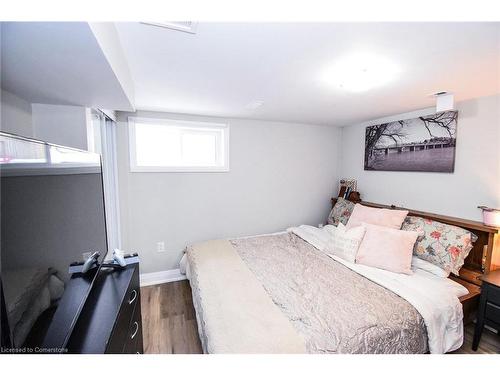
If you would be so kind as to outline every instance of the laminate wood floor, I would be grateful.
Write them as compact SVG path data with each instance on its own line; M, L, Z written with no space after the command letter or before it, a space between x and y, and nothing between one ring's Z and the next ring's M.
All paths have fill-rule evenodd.
M141 288L141 303L143 324L144 352L150 354L202 354L201 344L198 335L197 324L192 300L191 289L188 281L179 281ZM477 352L473 352L471 348L474 326L471 324L465 327L465 338L463 347L453 353L461 354L500 353L500 336L485 329Z
M172 354L201 354L202 350L200 341L198 335L197 323L193 306L190 286L188 281L179 281L141 288L141 303L143 326L144 353L153 354L163 353Z

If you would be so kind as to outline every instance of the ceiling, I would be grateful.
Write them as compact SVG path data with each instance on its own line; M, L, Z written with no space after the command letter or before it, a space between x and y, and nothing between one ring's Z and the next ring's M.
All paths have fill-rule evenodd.
M199 23L194 34L138 23L116 23L118 34L127 60L135 91L135 107L139 109L229 117L234 117L342 126L435 105L429 94L444 90L453 92L457 101L476 97L492 95L500 92L500 23ZM391 82L364 92L353 93L325 82L323 73L340 58L357 53L368 53L381 56L398 66L399 73ZM249 108L254 101L263 101L263 105L253 109Z
M113 63L113 49L107 48L112 40L107 30L93 29L92 25L85 22L1 22L1 87L31 103L38 103L70 105L127 110L133 110L133 96L124 89L122 75L117 74L119 63ZM98 40L97 35L102 37Z
M343 126L432 106L435 100L428 95L442 90L453 92L457 101L500 93L500 23L195 23L195 34L139 23L33 22L1 22L1 87L33 103L64 104L129 111L134 109L339 126ZM325 79L325 73L351 56L376 56L383 64L396 66L397 72L391 81L361 92L351 92ZM366 68L373 70L368 61Z

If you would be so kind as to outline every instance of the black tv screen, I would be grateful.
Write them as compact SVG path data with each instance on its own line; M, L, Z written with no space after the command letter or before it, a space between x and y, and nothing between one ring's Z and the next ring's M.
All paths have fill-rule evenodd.
M107 243L100 155L0 133L0 144L1 250L0 271L2 294L2 347L18 348L21 353L26 349L42 346L49 331L56 331L59 338L57 345L63 346L68 339L78 314L84 303L98 270L85 276L86 281L76 295L64 295L72 276L69 271L70 264L84 261L91 253L98 251L102 260L107 253ZM51 325L64 298L73 300L72 306L79 306L64 312L64 323L54 329Z

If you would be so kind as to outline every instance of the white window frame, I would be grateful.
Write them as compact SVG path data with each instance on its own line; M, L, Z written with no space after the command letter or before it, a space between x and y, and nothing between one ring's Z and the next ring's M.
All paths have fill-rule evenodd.
M128 117L129 152L130 172L169 172L173 173L182 172L229 172L229 124L208 122L192 121L179 120L168 118L155 118L133 117ZM222 143L223 141L224 153L222 159L224 163L220 166L145 166L137 165L136 142L136 123L144 123L157 124L167 126L179 126L189 128L224 128Z

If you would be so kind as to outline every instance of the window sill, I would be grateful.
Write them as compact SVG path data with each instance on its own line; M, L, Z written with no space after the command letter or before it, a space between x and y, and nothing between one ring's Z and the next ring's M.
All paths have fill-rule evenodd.
M130 168L130 172L135 173L224 173L230 171L229 167L160 167L156 166L152 167L135 166Z

